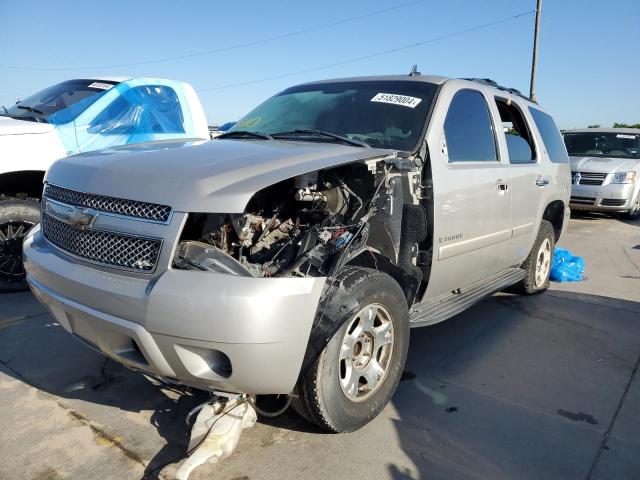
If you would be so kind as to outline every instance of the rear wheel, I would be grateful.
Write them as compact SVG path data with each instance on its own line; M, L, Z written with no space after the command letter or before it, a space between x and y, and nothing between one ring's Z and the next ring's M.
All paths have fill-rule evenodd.
M523 280L514 286L511 290L519 293L528 295L538 293L546 290L549 285L549 280L555 245L555 234L552 224L546 220L542 220L540 226L538 234L529 255L521 267L525 272L525 276Z
M37 200L27 199L6 198L0 201L0 292L14 292L28 289L25 279L25 273L22 261L22 246L23 240L28 231L40 221L40 205Z
M408 308L403 292L395 280L385 273L361 267L347 267L340 275L340 285L358 302L359 308L342 326L329 342L316 361L301 379L297 388L298 397L292 405L303 417L332 432L345 432L357 430L377 416L391 399L400 379L406 358L409 340Z

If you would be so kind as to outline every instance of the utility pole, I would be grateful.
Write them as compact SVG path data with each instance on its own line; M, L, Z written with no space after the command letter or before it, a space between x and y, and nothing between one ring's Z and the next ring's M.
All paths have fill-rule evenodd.
M536 70L538 51L538 43L539 33L540 19L542 4L542 0L537 0L537 5L536 9L534 37L533 52L531 72L530 87L530 97L533 102L537 101L535 90L535 84Z

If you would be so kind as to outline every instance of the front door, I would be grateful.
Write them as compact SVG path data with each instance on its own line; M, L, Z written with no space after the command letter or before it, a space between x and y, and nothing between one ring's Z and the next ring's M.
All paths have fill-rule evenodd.
M430 298L451 292L496 273L509 266L510 260L505 251L511 237L510 219L511 195L508 163L501 158L496 140L496 122L487 102L488 98L480 85L478 89L462 88L454 81L444 84L435 107L427 137L433 174L434 216L434 245L432 269L427 294Z

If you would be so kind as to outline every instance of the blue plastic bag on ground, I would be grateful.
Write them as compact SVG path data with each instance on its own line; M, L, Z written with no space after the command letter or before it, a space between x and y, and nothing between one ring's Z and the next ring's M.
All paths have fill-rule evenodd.
M579 281L583 280L583 275L585 265L583 257L572 255L570 251L560 248L555 248L550 275L550 280L558 282L566 282Z

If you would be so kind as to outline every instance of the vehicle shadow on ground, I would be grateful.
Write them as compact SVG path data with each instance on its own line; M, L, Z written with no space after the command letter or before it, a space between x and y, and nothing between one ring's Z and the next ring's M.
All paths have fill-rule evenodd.
M417 469L412 472L392 464L388 466L388 476L395 479L421 478L504 477L503 463L530 466L527 458L520 458L530 449L522 445L522 432L531 432L538 449L548 440L547 435L567 441L567 448L551 443L558 451L576 446L576 441L536 427L536 418L530 414L539 410L556 417L559 408L566 408L567 387L572 396L587 397L595 392L581 389L583 385L597 385L606 390L607 378L581 378L573 384L551 364L559 362L560 370L589 371L589 351L607 351L626 366L630 357L640 352L640 303L562 291L551 291L543 295L524 297L500 294L441 324L413 330L406 371L391 405L398 415L392 417L400 445ZM163 441L141 447L140 458L150 458L145 479L157 479L162 466L180 460L186 451L190 433L184 421L189 411L208 399L208 393L187 388L160 384L105 358L74 339L44 314L4 329L0 337L0 360L14 377L46 392L71 401L64 402L70 409L81 408L86 416L109 432L118 432L118 421L146 429L138 414L145 413ZM275 419L261 418L260 422L288 430L312 433L323 433L290 411ZM586 352L573 352L566 349L585 344ZM108 406L126 414L123 421L113 410L95 407ZM618 378L619 371L606 371L609 379ZM508 472L516 477L526 477L516 470ZM610 395L617 403L619 396L617 390ZM600 417L598 428L609 420ZM575 478L572 471L564 478ZM126 412L137 414L128 418Z
M579 211L571 211L571 219L588 220L604 220L611 219L616 220L622 223L633 226L640 226L640 219L630 219L625 217L624 214L620 214L614 213L610 214L597 212Z
M152 445L143 445L138 449L131 449L126 440L122 443L143 461L149 458L145 480L157 479L162 466L179 461L186 454L191 428L185 424L187 413L210 398L210 393L182 386L167 384L130 370L96 352L70 335L48 315L44 313L30 293L25 293L11 299L20 303L20 309L12 304L8 319L0 323L0 365L7 374L42 391L60 398L71 413L77 413L99 425L105 438L115 438L132 427L141 430L130 432L134 438L144 438L146 427L140 420L140 413L156 428L159 440ZM324 433L289 410L285 415L277 418L260 418L262 423L300 432ZM25 317L18 315L23 309ZM272 405L262 403L266 409ZM158 451L148 451L155 446ZM105 405L116 410L105 409Z
M184 387L164 384L148 378L140 373L131 371L85 346L67 333L47 315L42 314L24 320L2 329L0 337L0 364L8 374L44 392L60 397L71 414L77 413L97 424L106 438L117 437L118 422L141 429L148 428L136 418L141 412L149 416L149 422L156 428L160 439L153 445L159 447L158 452L134 451L134 455L140 460L151 457L147 470L149 479L157 478L155 469L161 465L179 458L185 453L189 439L189 430L185 424L185 418L189 411L209 398L209 393ZM114 407L115 411L96 406Z
M393 479L508 478L586 478L600 448L605 446L601 442L640 359L640 303L594 295L552 290L544 294L528 297L500 294L441 324L413 330L405 374L392 401L397 417L393 419L400 445L416 468L408 470L395 464L388 465L388 476ZM632 443L623 457L637 447Z

